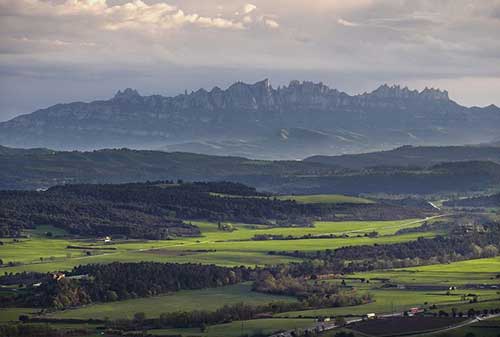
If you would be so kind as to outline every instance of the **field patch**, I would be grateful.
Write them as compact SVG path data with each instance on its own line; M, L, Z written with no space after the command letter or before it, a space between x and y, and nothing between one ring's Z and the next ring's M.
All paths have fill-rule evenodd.
M381 278L388 279L392 282L408 284L426 284L456 286L464 286L468 284L499 284L500 280L497 276L500 275L500 256L493 258L488 258L469 260L444 264L440 264L407 268L401 269L387 270L380 272L360 273L355 276L370 278Z
M449 311L453 307L465 312L471 307L476 308L479 310L483 308L497 308L500 297L496 290L460 290L452 291L448 294L447 290L437 291L424 291L408 290L392 288L383 288L383 283L372 280L369 284L362 283L358 280L346 279L346 284L355 288L358 293L368 293L372 295L373 302L355 306L335 308L328 308L308 310L284 313L277 315L280 317L306 317L329 316L360 316L370 313L386 314L397 313L408 310L413 307L418 307L430 310L434 305L438 305L436 311L443 309ZM474 293L480 302L471 304L468 302L472 297L463 298L463 295ZM337 279L328 281L340 284L341 280ZM364 273L355 274L356 277L363 277ZM431 281L426 280L428 284Z
M0 308L0 323L3 323L13 321L17 321L20 315L30 315L34 314L40 310L41 309L33 308L25 308L17 307L15 308Z
M416 333L420 332L433 331L456 325L466 320L464 317L463 319L457 318L453 319L449 318L425 317L415 316L417 317L401 317L383 318L368 320L354 324L351 328L368 335L375 336L387 336L391 335Z
M34 229L28 230L27 231L28 233L32 235L43 236L51 236L55 237L60 236L65 236L69 234L66 230L50 225L38 225L40 226L36 226Z
M150 254L154 255L171 257L172 256L187 256L211 252L212 251L202 250L185 250L187 251L177 250L163 249L159 248L161 249L155 249L141 250L140 253L145 254Z
M1 268L1 272L17 272L28 271L47 272L59 270L68 270L79 264L97 263L154 261L159 262L189 262L236 266L242 265L249 266L284 263L299 261L295 258L267 254L271 251L292 251L299 250L306 251L330 249L353 245L393 243L414 240L421 236L431 237L436 234L432 232L393 235L398 229L419 226L423 220L409 219L397 221L367 221L315 222L313 227L271 227L262 225L233 223L234 231L220 231L216 222L191 222L200 228L203 237L153 241L114 241L105 247L109 250L94 249L100 246L92 242L67 238L48 238L44 236L35 236L15 242L11 239L1 240L5 243L0 248L0 255L5 263L15 262L14 266ZM281 235L299 237L307 235L316 235L333 234L337 236L347 235L348 237L324 239L278 240L261 241L261 242L250 240L258 234ZM376 231L381 235L375 238L364 237L364 233ZM68 246L77 246L83 249L68 249ZM90 256L86 251L91 251ZM84 249L87 245L89 249Z
M101 303L90 305L83 307L54 313L49 317L62 318L73 318L82 319L99 318L101 319L106 317L111 319L126 318L133 318L134 313L144 312L147 317L157 317L163 313L182 311L205 310L215 310L227 304L234 304L242 302L249 304L263 304L280 301L283 302L295 302L296 298L284 296L277 296L252 292L250 283L234 285L223 287L198 290L187 290L165 295L146 298L141 298L115 302Z
M156 335L180 335L184 337L190 336L211 337L230 337L251 336L260 333L267 335L276 332L284 330L303 329L311 326L315 323L313 319L277 319L272 318L268 319L259 319L244 321L240 321L228 323L209 326L205 332L201 332L200 329L173 329L151 330L147 332Z
M368 199L359 197L343 195L335 194L317 194L315 195L291 195L279 196L278 199L283 200L293 200L298 203L307 204L314 203L337 204L345 203L358 204L369 204L376 203L372 200Z

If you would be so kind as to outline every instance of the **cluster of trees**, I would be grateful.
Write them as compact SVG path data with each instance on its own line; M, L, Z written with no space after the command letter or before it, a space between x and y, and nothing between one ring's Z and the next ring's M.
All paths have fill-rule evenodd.
M0 280L1 284L22 284L26 286L26 291L21 292L14 298L3 301L3 305L23 305L37 307L61 309L98 302L105 302L152 296L164 293L186 289L198 289L223 286L255 279L254 287L255 291L284 295L295 296L300 300L299 305L301 309L307 308L334 307L360 304L370 301L370 297L366 295L362 296L339 290L336 286L323 282L310 283L301 278L294 278L291 274L296 268L278 270L277 267L261 269L252 269L244 267L229 268L212 265L144 262L138 263L123 263L116 262L108 264L94 264L77 266L64 277L59 274L28 273L6 274ZM284 306L280 305L272 310L280 310ZM263 308L257 307L256 312ZM38 286L31 286L36 282ZM219 311L216 317L221 316Z
M297 302L293 303L287 302L274 302L262 305L254 305L241 302L231 305L226 305L214 311L200 310L196 310L188 312L183 311L160 314L158 318L147 319L143 313L137 313L132 320L123 319L107 322L108 327L123 330L136 330L145 327L161 329L162 328L191 328L195 327L202 328L208 325L218 324L227 322L253 319L265 314L266 315L297 310L304 310L303 304Z
M266 270L259 273L253 285L253 290L255 291L279 295L284 295L297 297L305 307L309 308L332 307L338 307L356 305L367 303L371 301L371 296L368 294L358 296L357 294L343 290L334 284L326 282L322 282L316 281L311 283L307 279L294 277L286 274L274 274Z
M14 285L24 285L36 283L40 282L47 278L47 274L43 273L33 272L28 272L24 271L19 273L5 272L0 278L0 284L9 286Z
M163 263L146 262L136 263L120 263L116 262L109 264L101 264L77 266L67 276L80 276L76 278L67 277L59 279L47 277L40 286L33 288L28 292L20 295L16 302L36 307L52 307L58 309L88 304L94 302L104 302L122 300L139 297L153 296L158 294L186 289L198 289L228 285L245 281L250 279L252 271L244 267L230 268L219 267L214 265Z
M461 260L495 256L499 254L500 230L500 224L490 223L479 228L463 229L453 231L447 236L438 236L434 238L419 238L414 241L381 245L377 244L373 245L352 246L329 250L306 252L302 251L286 252L272 252L272 254L286 255L310 260L303 263L289 265L291 275L309 275L330 273L347 273L372 270L415 266L427 264L447 263Z
M252 240L256 241L277 240L291 240L314 239L321 239L344 238L348 238L349 236L348 234L336 235L332 233L328 234L322 234L318 235L308 234L300 236L285 235L279 234L257 234L252 237ZM360 234L356 235L358 238L363 236L368 237L374 238L372 237L376 237L380 234L375 231L371 231L373 232L366 233L362 235Z
M211 183L156 182L115 185L72 185L56 186L44 192L26 191L0 191L0 235L6 236L19 235L24 228L32 228L37 225L51 225L67 230L73 234L97 236L110 235L122 235L133 238L164 239L174 236L192 236L199 235L199 229L179 219L201 219L213 221L229 221L251 223L276 223L301 224L308 223L312 220L337 220L335 214L343 214L342 220L357 219L374 220L416 217L421 216L421 211L416 209L384 204L299 204L291 200L281 200L256 192L254 188L239 184L225 182Z
M306 296L311 293L330 295L339 294L339 289L335 284L329 283L324 283L318 284L318 282L312 283L306 281L308 280L301 278L296 278L286 275L275 276L269 272L262 272L254 282L253 289L255 291L279 295L293 296L301 298Z
M492 315L499 314L500 312L500 308L496 308L477 310L472 307L465 311L460 311L456 308L452 308L451 311L439 310L438 312L434 312L433 315L436 317L450 317L457 318L468 317L470 318L483 315Z
M7 324L5 325L0 325L0 336L11 337L59 337L80 336L84 336L90 333L84 329L67 330L63 331L54 328L48 325L44 324Z
M25 223L14 220L8 222L4 220L0 219L0 238L4 237L21 237L22 235L22 228L23 230Z

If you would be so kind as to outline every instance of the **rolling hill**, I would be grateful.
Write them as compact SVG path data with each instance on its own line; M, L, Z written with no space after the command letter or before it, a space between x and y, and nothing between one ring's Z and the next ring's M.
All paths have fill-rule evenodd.
M409 167L413 166L422 167L427 167L444 162L471 161L490 161L500 163L500 148L492 146L445 146L441 147L433 146L404 146L392 150L358 154L352 154L336 156L313 156L305 159L304 162L317 163L355 169L359 169L369 167L384 166Z
M376 167L357 170L308 161L274 161L252 160L241 157L222 157L187 153L120 149L112 149L86 152L72 151L68 152L43 149L20 150L0 147L0 189L45 189L53 185L84 183L118 183L180 179L194 181L219 181L224 180L248 184L262 190L284 194L344 194L355 195L367 193L415 194L451 193L465 191L481 191L500 186L500 164L490 161L468 161L444 162L426 168L408 167Z
M445 201L443 204L450 207L486 207L484 208L491 207L500 207L500 194L495 194L493 195L483 196L454 200Z

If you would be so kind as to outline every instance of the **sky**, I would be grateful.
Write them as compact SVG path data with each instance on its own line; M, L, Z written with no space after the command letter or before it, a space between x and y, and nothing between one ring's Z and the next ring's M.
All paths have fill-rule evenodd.
M0 121L58 103L107 99L120 89L130 87L138 89L141 94L173 95L200 88L225 87L236 81L255 82L268 77L274 87L283 85L294 79L321 82L351 94L371 91L383 83L398 84L413 88L436 87L448 90L452 99L466 106L500 105L500 0L206 0L0 0Z

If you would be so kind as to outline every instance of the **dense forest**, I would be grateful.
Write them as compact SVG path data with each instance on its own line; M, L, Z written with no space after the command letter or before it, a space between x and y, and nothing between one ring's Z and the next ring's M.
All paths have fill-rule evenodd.
M0 326L0 336L5 337L64 337L84 335L88 333L85 329L79 329L68 331L59 330L55 328L45 324L4 324Z
M280 200L241 184L225 182L215 183L189 183L166 181L165 182L94 185L89 184L56 186L44 191L0 191L0 236L18 236L24 228L32 228L37 225L52 225L78 235L91 236L121 235L131 238L166 239L176 236L195 236L200 235L199 228L182 221L191 220L229 221L280 225L301 225L308 224L313 220L337 220L336 214L342 213L342 220L356 219L365 220L377 220L415 218L423 215L423 211L415 208L386 204L302 204L289 200Z
M184 223L164 209L143 203L130 203L116 202L82 196L70 195L56 191L38 192L1 191L0 196L0 236L7 237L13 237L20 236L23 229L32 228L38 225L51 225L66 230L72 234L88 236L94 236L121 235L132 238L166 239L172 236L199 236L199 229L194 226Z

